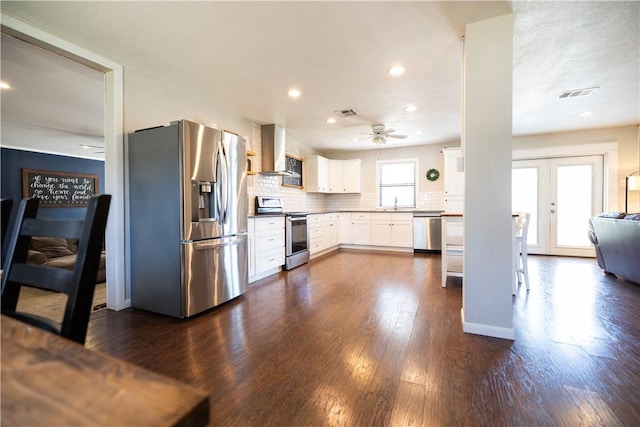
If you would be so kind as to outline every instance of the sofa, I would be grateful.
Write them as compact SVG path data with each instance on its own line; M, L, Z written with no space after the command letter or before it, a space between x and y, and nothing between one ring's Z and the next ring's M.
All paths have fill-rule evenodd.
M37 264L49 267L62 268L72 270L75 264L77 251L77 240L60 238L42 237L32 237L27 258L27 263ZM106 281L106 256L104 250L101 254L99 269L97 275L96 283L101 283Z
M595 247L598 265L608 274L618 276L640 285L640 214L627 214L618 212L600 214L589 219L589 238Z

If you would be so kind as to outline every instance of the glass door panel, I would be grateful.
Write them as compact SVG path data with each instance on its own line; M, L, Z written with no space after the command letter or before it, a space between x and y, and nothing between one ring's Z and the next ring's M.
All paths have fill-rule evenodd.
M583 157L550 159L550 200L551 238L550 253L557 255L594 256L595 252L588 238L588 219L602 211L602 196L603 164L601 156L587 156Z

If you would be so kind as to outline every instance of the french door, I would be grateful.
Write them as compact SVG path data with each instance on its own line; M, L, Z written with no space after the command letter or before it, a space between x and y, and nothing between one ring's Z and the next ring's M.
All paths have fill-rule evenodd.
M603 173L603 156L583 156L546 159L518 160L513 162L512 177L512 208L514 212L523 211L531 213L531 217L528 234L528 253L539 254L579 256L596 256L588 237L588 219L602 211Z

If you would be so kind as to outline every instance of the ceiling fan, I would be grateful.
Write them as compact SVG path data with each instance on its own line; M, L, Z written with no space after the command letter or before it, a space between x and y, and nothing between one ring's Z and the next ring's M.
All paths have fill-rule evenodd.
M370 138L374 144L382 144L386 143L386 138L392 138L403 139L407 138L407 135L397 134L392 133L396 131L393 129L385 129L385 124L372 124L372 133L363 138Z

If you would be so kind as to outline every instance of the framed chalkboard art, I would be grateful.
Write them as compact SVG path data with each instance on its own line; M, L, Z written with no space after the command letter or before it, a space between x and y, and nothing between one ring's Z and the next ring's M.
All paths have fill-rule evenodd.
M98 175L67 172L50 171L31 169L22 169L22 188L23 198L33 197L37 197L41 200L39 206L45 208L82 207L87 206L89 199L99 191Z
M286 166L286 170L293 174L290 176L283 176L282 181L283 186L293 187L301 189L303 188L303 159L290 154L285 154Z

